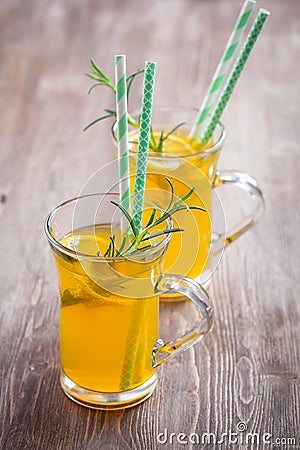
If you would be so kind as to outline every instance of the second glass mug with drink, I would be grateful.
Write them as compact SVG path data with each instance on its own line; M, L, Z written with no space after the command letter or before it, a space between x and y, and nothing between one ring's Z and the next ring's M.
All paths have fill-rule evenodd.
M82 196L61 204L48 215L45 225L45 231L55 259L59 279L60 301L60 337L61 383L64 392L73 400L85 406L97 409L120 409L136 405L150 396L155 387L157 378L156 367L193 345L209 332L212 326L212 310L207 292L196 281L177 275L166 275L162 273L162 261L172 234L160 235L147 249L120 256L105 256L110 236L115 236L114 245L119 246L122 239L119 211L110 201L120 201L117 194L106 193ZM186 296L197 306L198 316L190 331L170 342L158 339L159 294L170 290ZM146 222L154 207L161 212L159 206L145 202L144 218ZM173 228L170 217L165 225L167 230Z
M173 237L164 264L165 273L173 272L188 276L205 285L208 283L221 258L223 249L253 226L259 219L264 209L264 200L263 195L256 182L250 175L244 172L232 171L217 171L217 164L226 136L225 126L219 123L210 142L204 145L189 137L197 113L197 109L181 107L162 107L153 109L152 123L154 140L159 143L162 131L166 134L179 125L181 125L163 141L162 152L155 151L149 147L146 187L148 191L148 199L159 204L164 208L168 204L170 196L166 177L172 181L176 193L181 197L185 194L188 188L194 188L194 192L187 203L204 207L209 214L204 215L197 211L192 211L188 215L184 210L176 215L176 224L186 231ZM223 212L215 190L219 185L234 186L248 193L251 200L251 213L242 218L239 224L233 229L225 231L225 221ZM130 144L130 173L134 174L136 164L138 131L134 126L130 126L129 140ZM116 123L112 129L114 143L116 144ZM138 113L131 113L134 121L138 121Z

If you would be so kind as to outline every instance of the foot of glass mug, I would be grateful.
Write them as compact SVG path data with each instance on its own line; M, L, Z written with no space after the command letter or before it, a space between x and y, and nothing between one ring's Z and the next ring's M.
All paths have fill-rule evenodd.
M135 406L149 398L154 391L157 381L157 377L156 372L143 384L133 389L124 392L106 393L89 390L78 385L65 375L65 374L61 369L60 379L61 385L66 395L71 399L81 405L89 408L101 410L116 410L123 409Z

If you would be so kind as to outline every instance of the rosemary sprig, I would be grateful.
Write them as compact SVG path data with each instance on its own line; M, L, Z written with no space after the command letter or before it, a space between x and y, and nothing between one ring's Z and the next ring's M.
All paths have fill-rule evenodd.
M105 86L112 90L115 95L116 93L116 88L112 80L110 80L108 76L99 68L93 60L90 61L91 65L92 73L85 73L85 75L94 81L97 81L89 88L88 94L90 94L95 87L100 86ZM98 122L110 117L116 117L116 110L104 109L106 114L96 119L85 127L84 130L85 131L93 125ZM144 69L139 69L127 77L126 82L127 80L127 97L131 89L132 84L136 76L144 72ZM139 123L132 116L128 114L128 121L133 127L139 128Z
M92 59L91 62L91 73L85 73L85 75L95 82L88 90L89 95L95 87L101 86L105 86L109 88L116 95L116 88L113 82L96 64ZM180 127L185 124L185 122L177 125L171 131L167 132L162 131L158 139L155 139L153 131L151 126L149 146L153 151L160 153L163 151L163 145L165 140ZM109 109L104 109L105 114L96 119L86 126L83 131L85 131L92 126L97 123L108 118L112 117L116 117L116 111ZM133 82L138 75L143 73L145 69L138 69L127 77L127 98L129 95ZM135 120L129 113L128 115L128 123L139 130L139 120Z
M118 248L115 241L115 235L111 236L109 246L103 256L112 257L125 256L137 251L144 251L152 247L150 240L161 236L184 231L182 228L172 228L161 230L155 230L156 227L164 222L176 213L183 210L195 210L206 211L205 209L199 206L189 206L185 203L191 196L194 191L194 188L190 189L184 196L183 198L178 198L174 191L174 187L170 179L166 177L166 180L170 187L171 198L167 208L163 211L160 211L155 208L153 208L146 226L139 231L135 225L133 219L125 208L117 202L111 201L111 203L118 207L128 220L129 226L129 231L127 236L124 236L120 247ZM128 244L126 249L126 243Z
M163 148L163 144L165 140L167 140L170 135L172 134L179 128L186 124L186 122L183 122L177 125L168 132L161 131L161 132L158 144L157 145L157 151L162 152Z

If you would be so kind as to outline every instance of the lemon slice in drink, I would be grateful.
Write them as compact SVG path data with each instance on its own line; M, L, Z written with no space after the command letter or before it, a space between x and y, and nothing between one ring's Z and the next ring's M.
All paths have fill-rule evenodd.
M156 152L150 149L149 150L150 155L148 162L148 168L162 168L166 169L175 170L179 167L181 163L177 159L177 157L183 157L191 154L195 152L195 151L189 142L187 137L183 137L176 135L170 135L163 143L162 152ZM160 132L154 132L154 137L157 142L159 142ZM172 156L175 158L169 158L165 156Z
M182 158L202 151L210 146L211 142L204 144L194 140L191 140L188 135L183 132L182 134L171 134L163 143L162 152L155 151L150 148L149 149L148 169L152 167L154 168L162 168L175 170L182 164L176 158L180 157ZM138 140L138 133L134 133L131 137L131 143L130 150L137 153L137 145L135 144ZM154 140L158 143L160 139L161 131L153 131ZM168 156L174 156L174 158L168 158Z

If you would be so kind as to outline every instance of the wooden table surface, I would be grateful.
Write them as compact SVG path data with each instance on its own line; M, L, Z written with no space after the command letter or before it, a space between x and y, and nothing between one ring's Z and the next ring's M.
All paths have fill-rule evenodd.
M130 410L110 413L86 409L70 401L62 392L59 382L59 316L56 272L43 230L43 221L49 210L65 199L75 196L95 169L114 159L108 123L104 123L83 134L82 129L106 107L113 106L114 99L105 89L86 95L90 83L83 73L89 70L89 59L93 57L109 75L113 76L113 54L127 53L129 71L142 66L147 58L158 62L155 104L199 105L240 7L241 0L156 0L148 1L96 0L2 0L0 7L1 52L0 203L1 306L0 321L1 347L1 392L0 435L1 449L80 450L84 449L229 448L228 433L237 433L239 443L229 447L242 449L300 448L300 391L299 216L299 159L300 49L300 0L266 0L257 3L271 10L271 15L223 116L229 133L218 167L248 171L258 180L266 198L267 209L260 223L227 249L209 288L215 307L215 325L213 331L203 342L162 368L157 390L147 402ZM170 305L162 308L165 324L172 333L186 325L182 310ZM190 433L213 433L220 440L223 433L227 433L223 444L194 445L177 442L186 438L178 433L185 433L190 442ZM241 439L247 432L259 434L247 446ZM236 425L243 422L248 430L240 433ZM168 433L168 443L163 444L164 438L161 432ZM136 100L141 88L136 84Z

